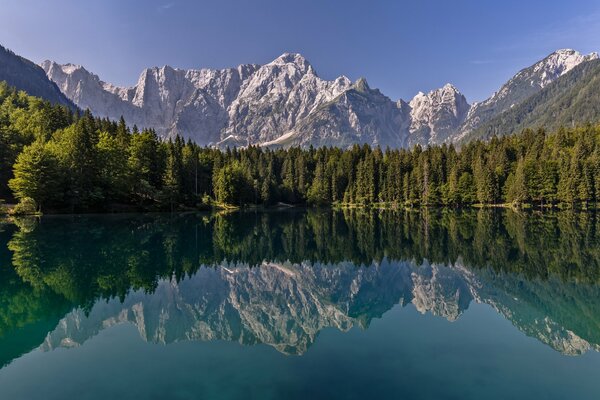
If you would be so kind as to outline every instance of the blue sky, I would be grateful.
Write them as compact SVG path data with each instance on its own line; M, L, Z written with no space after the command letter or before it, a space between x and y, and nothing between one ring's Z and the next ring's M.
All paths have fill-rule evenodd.
M148 0L144 1L122 0L87 1L79 0L0 0L0 44L36 62L46 59L81 64L108 82L128 86L134 84L143 68L168 64L179 68L228 67L244 63L266 63L286 51L303 53L322 77L330 79L343 74L354 80L363 75L372 87L376 87L393 99L410 99L418 90L427 91L449 82L454 84L472 101L486 98L514 73L559 48L573 48L586 53L600 50L600 1L452 0L387 1L275 0Z

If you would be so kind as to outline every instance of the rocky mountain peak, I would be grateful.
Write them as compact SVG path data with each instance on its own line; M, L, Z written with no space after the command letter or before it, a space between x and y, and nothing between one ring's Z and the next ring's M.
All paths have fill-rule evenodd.
M289 52L285 52L270 63L273 64L287 64L291 63L300 65L301 64L308 64L308 62L304 56L298 53Z
M40 65L46 73L53 81L55 77L62 76L76 76L82 80L95 80L99 81L98 76L87 71L83 66L76 64L69 63L63 64L59 64L53 61L45 60Z
M362 92L367 92L371 89L370 88L366 79L367 78L362 77L358 79L353 86L357 91Z
M460 93L460 92L454 85L450 83L446 83L441 89L444 91L449 91L456 92Z
M445 142L455 130L464 120L469 110L470 106L462 93L454 86L450 84L447 84L442 87L431 91L426 94L420 91L409 103L410 109L411 121L410 131L412 143L431 144Z
M591 53L587 55L584 55L572 49L560 49L551 54L531 67L533 73L539 75L533 77L539 79L539 86L543 88L553 81L571 70L576 66L584 62L599 58L597 53ZM528 74L527 68L521 72L527 76ZM536 84L535 79L532 79L532 84Z
M286 52L281 55L266 65L267 66L293 67L303 73L311 73L316 75L315 70L305 57L298 53L290 53Z

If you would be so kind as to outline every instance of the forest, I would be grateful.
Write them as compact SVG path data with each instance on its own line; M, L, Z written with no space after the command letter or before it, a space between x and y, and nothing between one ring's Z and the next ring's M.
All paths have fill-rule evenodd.
M16 209L21 211L70 213L91 212L182 210L216 207L269 206L276 204L397 207L497 205L574 208L596 208L600 198L600 125L586 125L547 132L542 128L526 129L519 134L469 142L458 149L452 145L391 149L356 145L350 148L266 148L256 147L225 149L200 147L179 137L162 141L152 129L130 128L123 119L116 121L94 117L89 111L75 112L64 106L56 106L0 83L0 198L9 202L18 201Z

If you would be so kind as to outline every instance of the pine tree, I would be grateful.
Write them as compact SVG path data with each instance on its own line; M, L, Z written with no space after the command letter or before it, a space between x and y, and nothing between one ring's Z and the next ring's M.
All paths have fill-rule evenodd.
M266 167L266 171L264 175L262 180L261 191L261 200L263 204L268 205L272 204L275 196L275 184L274 169L272 160L270 160Z
M526 185L525 168L525 162L523 158L520 158L517 164L514 176L509 183L510 185L507 189L507 200L514 203L519 204L523 203L528 200L528 194Z
M129 130L126 125L125 119L121 116L118 123L115 135L118 143L124 148L126 148L129 146L130 140L131 135ZM137 133L137 128L135 125L135 133Z
M169 142L167 145L167 150L166 167L163 175L162 188L163 197L169 205L171 211L174 211L175 205L180 202L180 195L182 188L182 174L181 151L180 146L176 143Z
M63 169L69 171L66 182L65 200L72 211L79 211L99 206L103 199L100 168L101 161L98 155L98 135L95 122L87 110L82 117L73 125L55 134L51 146L52 150L57 156Z
M316 163L315 175L308 193L308 201L313 204L323 205L331 203L331 199L328 181L326 176L324 163L321 159Z
M463 172L460 177L458 181L458 193L460 197L460 204L471 204L475 202L477 198L476 186L472 174L468 172Z
M100 167L100 183L104 194L103 197L110 201L128 201L129 185L127 162L127 148L122 147L117 138L103 131L99 136L97 147L98 155L98 159L101 160Z

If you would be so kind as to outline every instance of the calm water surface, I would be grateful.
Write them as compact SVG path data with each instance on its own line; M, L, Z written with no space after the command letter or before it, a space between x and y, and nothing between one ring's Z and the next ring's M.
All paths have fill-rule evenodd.
M361 398L457 399L600 399L600 216L589 213L560 213L542 214L487 210L410 212L292 210L254 213L163 215L65 216L0 224L0 399L274 399Z

